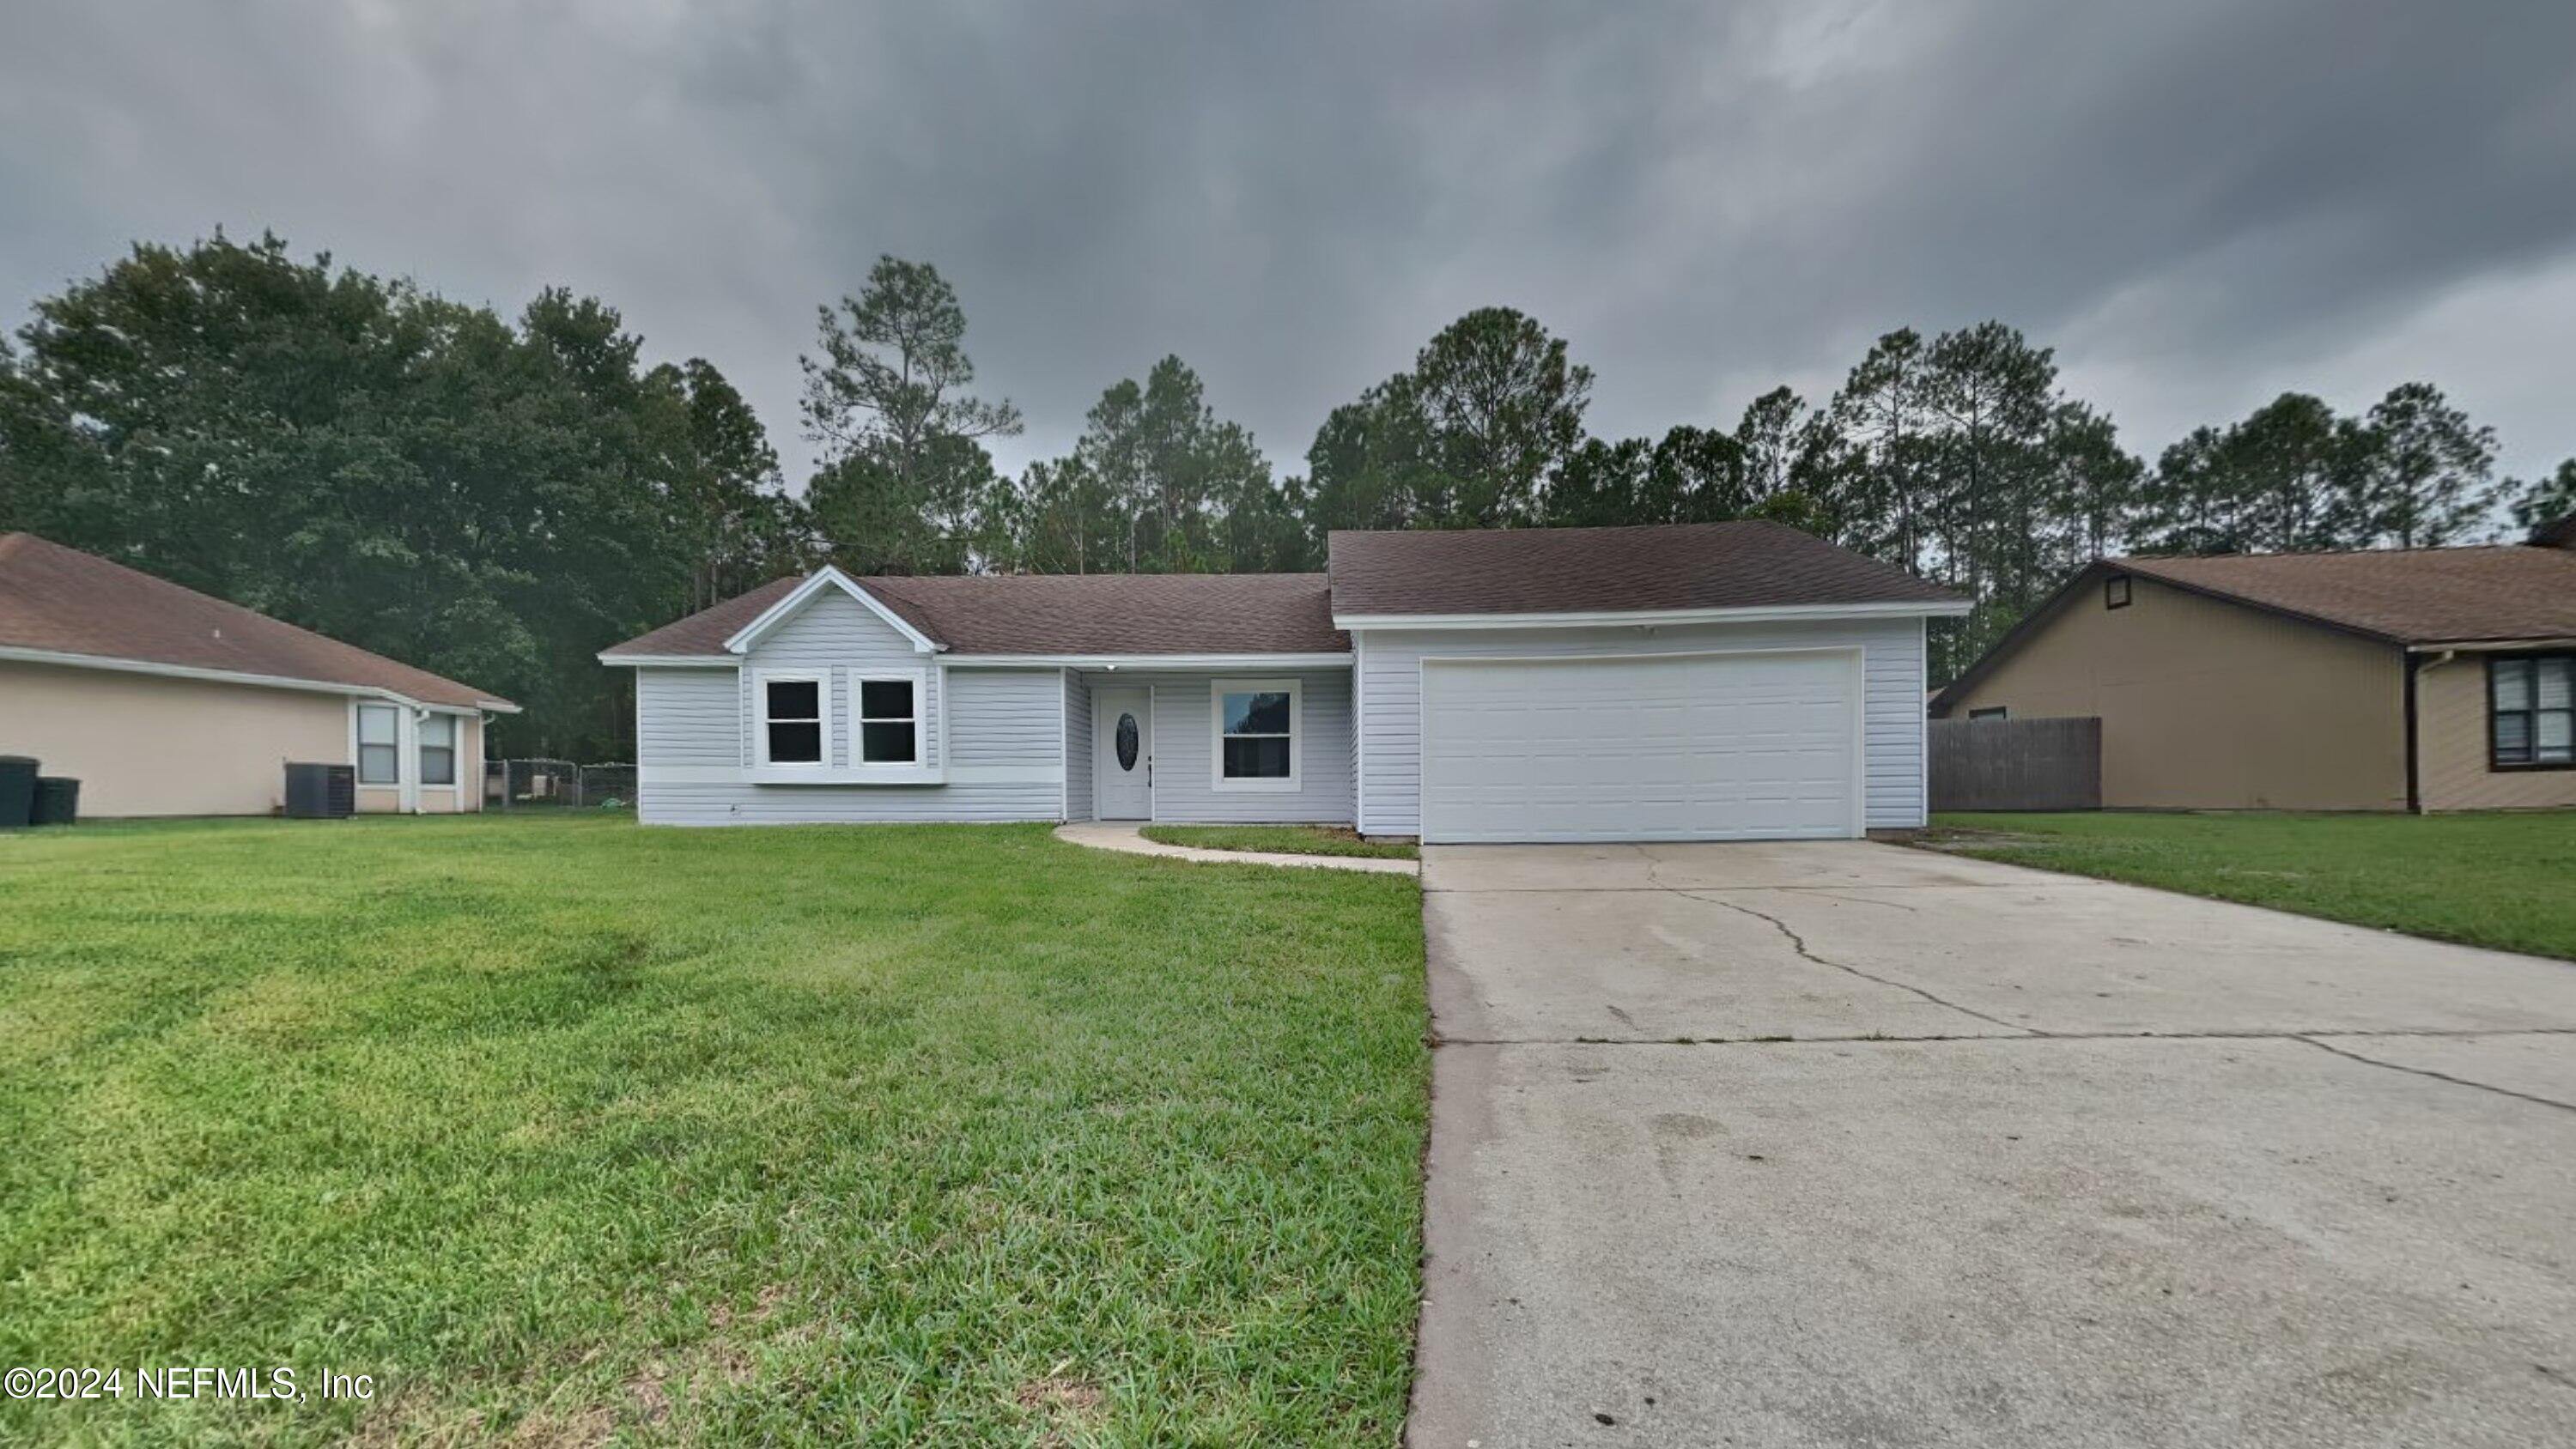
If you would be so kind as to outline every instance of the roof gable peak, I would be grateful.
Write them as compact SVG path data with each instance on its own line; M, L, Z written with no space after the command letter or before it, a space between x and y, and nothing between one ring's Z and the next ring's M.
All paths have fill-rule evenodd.
M920 631L861 584L834 565L826 564L723 642L725 651L734 655L746 654L765 635L796 615L827 590L836 589L850 597L906 638L918 654L938 654L944 647Z

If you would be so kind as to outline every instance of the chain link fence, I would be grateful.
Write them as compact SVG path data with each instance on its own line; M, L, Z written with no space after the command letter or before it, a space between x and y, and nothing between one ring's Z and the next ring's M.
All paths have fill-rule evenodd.
M635 766L623 763L582 764L559 759L499 759L485 762L484 799L486 810L633 808L635 798Z

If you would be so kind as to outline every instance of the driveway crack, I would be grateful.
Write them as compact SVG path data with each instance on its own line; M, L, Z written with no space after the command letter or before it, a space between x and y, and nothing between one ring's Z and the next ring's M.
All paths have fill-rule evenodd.
M2334 1046L2313 1036L2295 1035L2288 1038L2355 1062L2466 1087L2510 1098L2576 1113L2576 1103L2513 1090L2431 1069L2406 1065L2370 1057L2361 1053Z
M1769 923L1787 940L1802 959L1882 986L1907 992L1935 1005L2005 1029L2033 1036L2050 1036L2048 1032L1994 1016L1943 998L1918 986L1878 975L1816 954L1796 931L1779 918L1747 906L1681 889L1667 887L1675 894L1750 916Z

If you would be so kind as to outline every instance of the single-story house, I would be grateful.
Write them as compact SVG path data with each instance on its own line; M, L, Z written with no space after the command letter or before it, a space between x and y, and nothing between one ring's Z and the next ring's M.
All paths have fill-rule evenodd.
M1326 574L851 577L831 568L774 583L602 653L603 663L634 669L640 817L667 824L1094 819L1181 822L1316 822L1444 842L1843 837L1924 820L1926 618L1963 612L1963 602L1896 569L1774 523L1595 529L1332 533Z
M1942 718L2099 716L2102 802L2112 808L2284 809L2425 811L2576 806L2576 549L2564 528L2534 544L2305 554L2110 559L2086 568L1932 700L1931 713Z
M260 815L282 809L286 762L354 765L357 809L427 813L480 809L485 716L517 711L508 700L27 533L0 534L0 753L37 757L45 774L80 778L82 814L93 816Z

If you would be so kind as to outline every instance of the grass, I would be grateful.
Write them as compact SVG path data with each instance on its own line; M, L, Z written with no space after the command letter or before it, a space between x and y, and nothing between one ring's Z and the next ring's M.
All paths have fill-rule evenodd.
M1406 842L1365 840L1351 830L1308 825L1145 825L1139 831L1148 840L1203 849L1403 859L1418 858L1416 846Z
M374 1401L0 1403L0 1442L478 1443L1394 1444L1408 1387L1427 1085L1418 894L1404 878L1187 866L1066 846L1040 826L649 830L619 818L113 824L0 838L0 1363L125 1366L252 1365L375 1375Z
M2191 814L1941 815L1922 842L1984 858L2142 884L2472 945L2576 959L2576 811L2453 815Z

